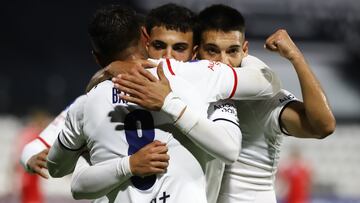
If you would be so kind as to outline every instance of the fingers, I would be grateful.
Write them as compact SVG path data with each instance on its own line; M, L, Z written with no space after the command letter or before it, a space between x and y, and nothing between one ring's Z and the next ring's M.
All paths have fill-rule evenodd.
M167 79L164 73L163 67L163 63L161 62L157 67L157 74L159 78L159 80L163 81L164 80L168 81L167 80Z
M277 48L278 42L278 41L274 33L273 35L272 35L269 37L268 37L264 46L264 48L265 48L271 51L277 51L278 47Z
M156 66L157 64L149 60L141 60L140 62L142 67L146 69L149 68L157 67Z
M49 177L45 171L41 170L43 169L39 167L35 167L33 170L35 173L46 179L50 178Z
M140 70L139 73L144 77L148 79L149 81L154 82L155 82L159 80L148 71L143 69L144 70Z

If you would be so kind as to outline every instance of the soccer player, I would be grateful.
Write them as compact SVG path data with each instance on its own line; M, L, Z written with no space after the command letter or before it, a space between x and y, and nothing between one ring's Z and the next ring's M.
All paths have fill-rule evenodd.
M147 50L150 58L156 59L161 58L173 58L180 61L187 61L193 59L196 55L196 43L194 39L194 31L196 23L196 14L187 8L171 3L170 3L151 10L146 17L145 26L146 30L149 35L149 40L147 44Z
M167 191L161 191L161 188L167 188L170 192L176 190L173 194L173 198L177 201L190 201L199 202L203 201L203 189L202 176L196 168L197 162L190 153L186 163L193 163L191 169L173 171L169 166L166 175L159 177L150 176L143 181L136 178L132 181L136 188L147 189L158 180L157 184L151 190L157 194L149 193L145 194L129 186L128 178L131 173L128 166L128 159L127 154L135 151L146 143L142 142L139 147L136 143L142 139L130 136L138 126L143 126L142 140L146 139L153 140L155 135L158 139L168 141L169 151L170 156L174 158L173 167L185 167L182 160L174 161L186 157L186 153L180 145L166 133L160 133L153 134L154 130L149 119L142 118L151 118L153 114L155 124L162 121L165 117L156 117L157 113L151 113L141 110L136 111L136 107L119 99L119 94L109 81L105 81L92 90L85 99L78 100L70 108L67 119L66 126L50 151L48 161L50 174L57 175L68 172L63 166L73 168L70 162L77 158L71 155L80 155L80 151L69 151L64 148L69 148L73 150L82 148L83 144L87 143L91 154L91 161L96 165L115 160L120 155L122 163L117 172L122 174L125 181L123 185L120 180L115 192L108 195L112 200L121 201L128 201L136 196L144 201L168 198ZM186 65L182 63L170 60L165 60L167 77L171 78L170 82L177 81L178 85L188 86L187 81L193 80L196 75L202 74L208 81L199 81L193 86L195 90L201 88L205 91L201 96L206 98L206 102L229 97L240 99L257 97L264 98L271 96L277 90L276 77L264 67L260 68L253 67L246 71L236 71L220 64L214 64L209 68L210 63L205 61L201 63ZM101 64L105 64L114 59L126 59L132 56L146 55L142 46L141 33L123 32L130 40L118 45L115 50L103 49L109 43L99 40L109 38L92 38L95 51ZM206 131L215 130L214 128L206 129L196 127L203 122L199 116L191 116L191 107L184 104L179 105L179 97L175 95L170 95L164 109L170 116L170 121L175 121L182 131L191 135L202 134ZM115 22L119 20L129 20L131 26L127 23L129 31L134 31L135 16L131 17L131 12L115 8L115 13L119 12L116 20L104 22ZM114 29L114 26L101 26L94 29L92 34L99 35L107 35L107 29ZM188 178L199 175L202 177L196 178L195 185L187 183L187 187L175 188L178 184L187 182ZM254 76L259 83L250 88L244 83L250 82L243 76L249 77ZM219 82L223 77L238 77L229 86L225 81ZM198 93L185 89L191 93L186 92L188 100L195 98ZM98 131L103 128L112 133L106 133L102 137ZM184 90L180 90L175 84L171 87L179 90L175 93L183 94ZM198 193L199 197L189 197L189 192ZM117 129L124 136L113 137ZM69 154L66 161L58 158L65 154ZM199 141L209 142L203 138L192 136ZM97 17L107 17L101 11ZM197 104L193 104L202 110L207 109ZM181 156L176 156L178 150L183 151ZM194 66L198 66L199 71L193 71ZM182 174L182 180L174 178ZM123 14L129 14L130 20L126 18ZM219 89L214 94L211 88ZM174 183L169 188L165 185L170 183ZM127 141L124 135L130 133ZM262 70L267 73L264 79ZM128 143L131 150L126 150ZM163 196L155 196L161 192ZM195 75L189 74L190 69ZM158 69L160 76L162 69ZM140 27L135 27L140 32ZM94 126L98 126L94 129L90 129ZM214 132L206 132L210 135ZM170 175L174 172L178 175ZM213 85L208 85L215 81ZM134 107L134 111L129 112ZM177 180L181 183L176 184ZM98 174L102 176L107 174ZM216 146L212 145L216 150Z
M335 121L324 93L301 52L292 41L285 30L278 30L266 40L266 47L272 51L278 52L292 63L298 75L303 95L304 101L298 101L289 91L283 90L271 99L260 101L244 101L236 103L239 114L240 125L243 135L241 152L236 162L226 167L218 202L276 202L273 184L278 161L281 142L284 135L289 135L301 138L324 138L333 132L335 127ZM215 60L230 64L235 67L246 64L243 58L248 52L248 44L245 40L244 31L244 20L240 13L234 9L221 5L214 5L199 13L201 41L198 54L202 58ZM146 89L141 91L150 94ZM145 95L137 95L145 99Z

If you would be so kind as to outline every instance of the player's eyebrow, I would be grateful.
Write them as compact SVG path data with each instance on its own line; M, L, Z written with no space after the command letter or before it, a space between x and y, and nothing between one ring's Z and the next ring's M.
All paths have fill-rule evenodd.
M211 43L207 43L205 44L204 45L204 46L209 47L219 47L215 44Z
M160 40L155 40L150 43L153 44L157 43L163 45L168 45L166 43Z
M241 48L241 45L232 45L229 47L230 49L235 48Z
M184 42L180 42L176 43L172 46L184 46L188 47L190 45L188 43Z

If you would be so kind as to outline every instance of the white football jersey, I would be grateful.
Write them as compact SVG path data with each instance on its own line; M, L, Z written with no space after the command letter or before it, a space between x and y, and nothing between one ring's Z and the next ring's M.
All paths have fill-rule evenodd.
M71 121L66 123L67 127L59 136L61 143L72 150L81 149L85 144L90 151L91 163L95 165L115 158L129 156L144 146L156 140L166 143L169 149L168 153L171 158L166 174L149 176L145 178L133 177L107 195L110 202L157 202L165 199L169 202L206 202L205 183L204 173L199 163L193 155L185 148L169 133L158 129L157 126L169 123L170 119L163 112L150 112L140 108L136 105L127 103L119 99L120 92L114 88L112 81L106 81L101 83L88 93L86 98L81 101L77 100L70 108L67 120ZM188 194L198 194L196 196Z
M286 90L282 90L274 97L268 100L256 101L248 101L236 102L237 111L239 115L239 121L242 134L242 146L240 154L236 162L226 166L221 187L219 202L254 202L257 198L255 193L250 191L274 191L274 181L278 163L283 134L282 130L280 129L279 118L284 107L290 102L296 100L295 96ZM266 202L274 202L276 193L272 193L272 196L268 194L270 199Z
M80 100L70 107L66 123L66 128L60 133L59 140L64 146L72 150L77 150L86 145L90 152L92 164L99 164L107 160L131 155L147 144L155 140L167 143L171 159L167 172L162 175L150 176L145 178L133 177L108 195L110 202L155 202L167 200L173 202L206 202L204 173L197 159L170 134L157 128L161 125L171 123L171 119L161 112L150 112L142 109L135 105L123 101L119 98L120 92L114 88L112 82L106 81L93 88L87 95L86 99ZM211 102L226 98L249 99L266 98L276 93L279 87L277 78L266 67L243 70L236 70L220 63L205 61L200 61L187 64L173 60L163 60L165 73L170 82L173 92L177 95L186 103L206 117L208 107ZM155 73L156 69L150 69L150 72Z

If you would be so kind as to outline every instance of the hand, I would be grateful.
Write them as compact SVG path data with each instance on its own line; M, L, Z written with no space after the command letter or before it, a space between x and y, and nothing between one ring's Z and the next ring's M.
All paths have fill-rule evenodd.
M114 79L113 77L114 86L125 94L120 98L125 100L139 105L147 109L159 111L162 107L165 99L167 95L171 92L171 88L168 80L165 76L163 71L162 62L158 66L157 71L158 79L149 72L143 69L139 70L139 74L128 75L130 74L120 75Z
M168 149L166 145L166 143L161 143L160 141L156 140L151 143L145 146L138 151L134 154L130 156L130 167L133 175L140 176L146 176L156 174L164 173L166 170L168 166L168 162L170 158L168 154L167 153Z
M303 56L301 52L292 40L285 29L280 29L273 34L269 37L267 38L265 46L268 50L277 52L282 56L286 58L291 61L292 61L298 58L303 58Z
M120 74L133 74L137 75L139 70L143 70L143 69L156 67L157 64L148 60L138 59L133 59L135 60L125 61L115 61L111 63L107 66L105 68L106 72L113 76L116 76Z
M28 167L33 171L42 177L46 179L50 178L49 177L42 169L44 168L47 169L46 160L49 150L50 149L45 149L37 154L33 155L29 160L27 163Z

